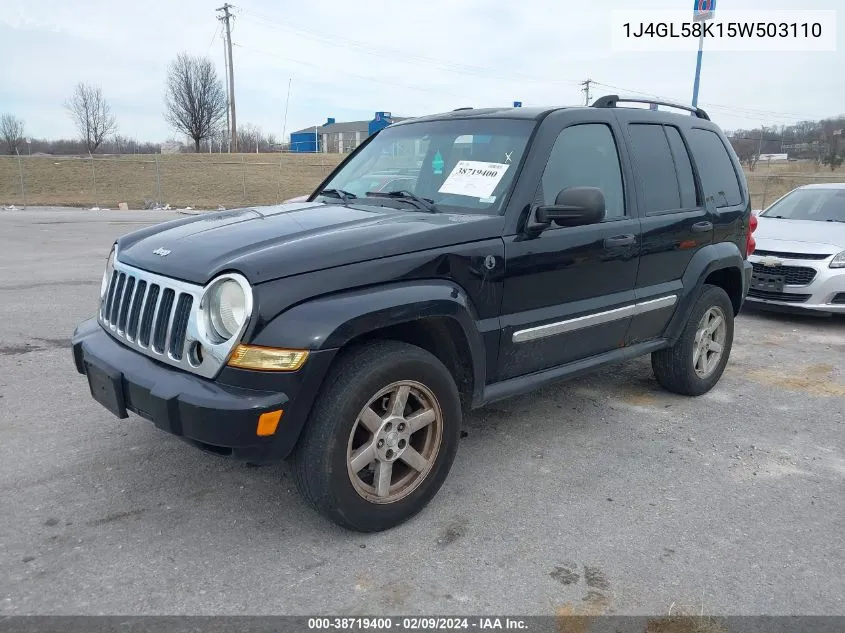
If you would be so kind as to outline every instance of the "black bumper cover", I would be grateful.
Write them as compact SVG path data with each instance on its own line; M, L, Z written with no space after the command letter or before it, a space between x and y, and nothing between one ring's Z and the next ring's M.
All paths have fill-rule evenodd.
M291 452L303 426L314 397L334 351L312 353L302 370L285 375L224 368L216 380L209 380L165 365L125 346L106 333L94 318L81 324L74 333L72 340L74 362L79 373L88 376L92 396L119 418L126 418L132 412L154 423L156 427L182 438L205 450L246 460L257 461L282 459ZM275 435L264 438L256 434L258 419L261 413L279 409L284 412Z

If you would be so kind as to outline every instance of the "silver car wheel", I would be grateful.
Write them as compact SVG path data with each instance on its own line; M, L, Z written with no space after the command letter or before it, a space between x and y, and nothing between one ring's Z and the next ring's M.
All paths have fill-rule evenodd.
M443 416L440 405L431 390L419 382L407 380L390 384L374 395L358 415L349 437L347 452L347 470L354 488L359 495L371 503L386 504L393 503L405 497L418 487L430 473L439 452L443 434Z
M727 333L726 317L721 308L715 306L708 309L699 322L694 341L694 348L692 360L693 366L698 377L704 379L711 375L718 365L722 357Z

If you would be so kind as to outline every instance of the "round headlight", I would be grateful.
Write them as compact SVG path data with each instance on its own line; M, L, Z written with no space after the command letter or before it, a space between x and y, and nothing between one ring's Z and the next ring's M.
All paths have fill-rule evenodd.
M231 279L227 279L215 285L210 292L208 306L208 312L211 328L216 336L225 341L230 339L239 332L247 317L246 310L246 296L239 283Z
M115 247L113 246L108 257L101 285L101 301L105 296L114 271Z

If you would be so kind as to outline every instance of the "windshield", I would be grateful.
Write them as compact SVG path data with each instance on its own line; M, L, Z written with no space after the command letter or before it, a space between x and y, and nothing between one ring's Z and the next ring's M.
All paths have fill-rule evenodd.
M324 187L363 199L369 193L387 194L391 192L404 191L433 203L437 211L499 213L502 201L512 185L517 166L522 158L535 121L491 118L483 119L444 120L404 124L384 129L342 168ZM373 196L355 203L379 204L386 198Z
M760 214L762 217L779 218L797 220L835 221L845 222L845 188L840 189L832 188L820 188L816 189L800 189L792 192Z

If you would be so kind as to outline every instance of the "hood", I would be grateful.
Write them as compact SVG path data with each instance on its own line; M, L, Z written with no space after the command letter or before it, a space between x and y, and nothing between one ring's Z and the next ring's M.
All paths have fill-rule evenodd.
M796 220L769 218L758 216L758 226L754 233L757 250L766 250L815 254L833 254L845 250L845 223L807 220Z
M501 216L418 212L412 208L399 210L380 206L351 206L306 202L208 213L153 226L123 236L118 243L118 259L128 265L201 285L223 271L240 271L252 284L306 272L416 251L443 247L500 236L504 221Z

